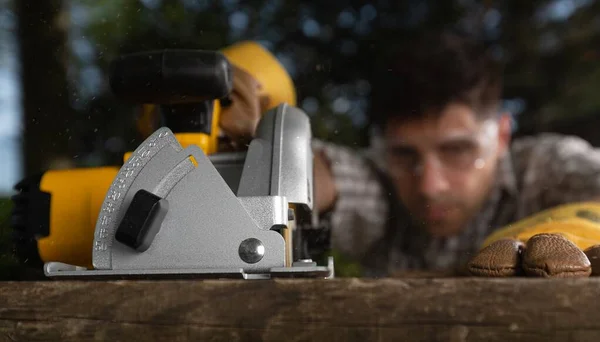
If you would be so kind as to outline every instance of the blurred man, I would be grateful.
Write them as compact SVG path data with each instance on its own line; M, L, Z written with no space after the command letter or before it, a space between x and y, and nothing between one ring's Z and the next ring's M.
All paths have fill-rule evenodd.
M372 110L373 122L382 132L368 151L357 151L315 140L315 201L330 239L331 247L363 266L366 275L384 275L405 270L460 270L476 252L484 238L498 228L544 209L564 203L600 198L600 153L581 139L548 134L511 141L511 123L509 114L501 111L502 71L486 51L474 42L449 33L425 36L394 52L381 64L373 85ZM252 108L257 108L258 99L243 86L235 91ZM230 110L222 115L242 120L258 117L250 112Z

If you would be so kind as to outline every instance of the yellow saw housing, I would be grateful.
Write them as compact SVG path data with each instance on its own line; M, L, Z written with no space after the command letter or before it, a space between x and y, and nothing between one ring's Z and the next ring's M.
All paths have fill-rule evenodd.
M120 167L81 168L66 170L51 170L43 174L40 184L40 190L51 194L49 225L49 235L37 239L38 252L42 262L55 261L92 268L92 250L96 221L106 194ZM222 52L230 63L248 72L262 84L263 90L270 98L269 109L283 103L296 106L296 94L291 77L273 55L256 42L244 41L225 48ZM221 112L220 102L215 100L212 115L212 129L210 135L199 133L180 133L174 134L184 148L191 144L197 145L208 155L216 153L218 140L220 134L219 119ZM143 106L141 115L138 119L138 129L149 134L155 129L153 125L157 111L154 105L149 104ZM124 155L124 161L129 157L130 152Z
M484 248L498 240L506 238L512 238L525 242L534 235L544 233L549 233L560 234L571 241L583 250L594 245L600 244L600 203L590 202L580 202L582 203L567 204L548 209L502 228L490 235L483 243L481 247Z

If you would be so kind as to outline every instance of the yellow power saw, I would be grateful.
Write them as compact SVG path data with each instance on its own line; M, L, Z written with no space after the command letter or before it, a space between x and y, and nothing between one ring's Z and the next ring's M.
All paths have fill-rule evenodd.
M291 81L281 66L263 49L252 43L244 43L223 52L191 50L167 50L136 53L123 56L113 62L111 68L111 87L116 97L139 104L160 105L163 124L132 152L125 155L123 166L47 172L35 179L22 182L16 187L21 191L14 199L13 225L21 242L26 241L40 256L46 276L56 279L86 278L90 279L129 278L231 277L249 279L280 277L334 277L333 260L322 266L305 257L294 242L301 239L297 225L316 222L313 210L313 162L310 121L306 114L295 106ZM217 151L218 114L233 88L233 63L246 69L262 83L272 101L270 108L262 117L255 136L246 151L222 152Z

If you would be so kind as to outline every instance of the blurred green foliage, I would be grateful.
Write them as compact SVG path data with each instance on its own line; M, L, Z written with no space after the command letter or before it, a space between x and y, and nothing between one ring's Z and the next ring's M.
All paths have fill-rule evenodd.
M116 100L110 93L107 76L109 62L120 54L151 49L176 48L217 50L240 40L257 40L277 56L291 74L297 88L298 104L311 116L315 137L359 148L368 144L371 77L379 56L397 42L411 39L417 31L434 28L454 28L482 39L506 65L505 107L515 114L521 134L551 130L560 131L565 119L600 118L600 103L595 93L600 87L600 60L598 20L600 1L590 0L473 1L455 0L442 1L428 0L388 1L333 0L317 3L305 0L176 0L172 1L156 0L52 0L52 8L62 5L63 10L55 13L56 20L43 19L42 26L55 25L67 37L69 100L77 113L65 126L72 151L64 152L76 165L93 166L118 163L123 153L136 147L142 139L135 131L133 106ZM32 48L30 56L20 56L24 64L40 65L39 53ZM28 12L49 11L43 2L28 0ZM35 73L24 83L48 87ZM599 144L597 135L581 131L571 132ZM24 114L32 121L40 113L32 108ZM35 40L45 41L46 37L26 37L36 47ZM40 94L47 93L47 89L37 89Z
M134 1L120 0L111 1L69 0L71 12L72 62L71 82L76 84L77 102L85 105L81 110L96 113L81 125L83 138L98 137L99 141L122 139L125 143L110 157L103 145L97 144L81 154L103 156L93 159L88 159L87 163L103 163L120 158L121 153L139 143L131 124L132 108L118 103L110 96L106 78L108 63L119 54L136 51L164 48L219 49L237 41L249 39L260 41L278 57L293 77L298 92L298 104L311 116L315 137L359 148L368 144L369 127L368 122L371 76L379 56L397 42L408 39L421 30L435 28L452 28L469 33L482 39L506 65L505 96L508 110L514 112L522 132L529 133L557 129L555 122L565 118L600 117L600 103L594 94L600 87L598 50L600 34L596 28L600 1L541 0L493 2L489 1L431 0L394 2L381 0L368 3L352 0L335 0L317 3L305 0L239 1L235 0L173 1L143 0ZM90 67L101 77L95 87L88 87L82 78L90 77Z

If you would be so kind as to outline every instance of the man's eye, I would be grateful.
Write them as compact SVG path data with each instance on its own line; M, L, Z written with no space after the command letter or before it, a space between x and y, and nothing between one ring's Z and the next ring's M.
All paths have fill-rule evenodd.
M388 152L393 162L403 164L413 164L417 162L419 157L417 152L413 150L404 148L391 148Z

